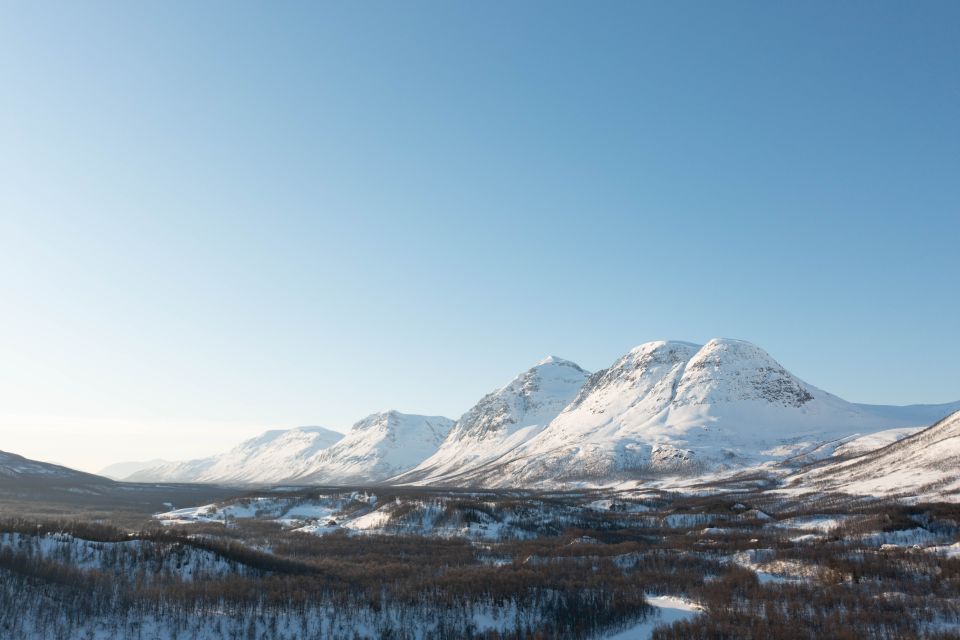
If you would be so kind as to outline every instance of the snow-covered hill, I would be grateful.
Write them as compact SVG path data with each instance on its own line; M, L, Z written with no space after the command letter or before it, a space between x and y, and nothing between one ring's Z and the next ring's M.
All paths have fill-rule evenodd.
M171 464L166 460L158 458L152 460L142 461L128 461L111 464L99 470L97 473L102 476L117 480L122 480L137 472L158 467L164 465Z
M377 482L410 469L434 453L449 431L453 421L445 417L410 415L389 411L371 415L356 423L347 435L319 427L303 427L287 430L272 430L244 442L226 453L207 458L169 463L134 473L126 480L137 482L188 482L234 484L307 483L347 484Z
M586 380L589 374L573 362L550 356L516 377L508 384L485 396L459 419L437 451L409 472L395 479L399 482L417 482L435 484L463 483L471 481L473 471L498 460L535 436L571 402Z
M789 484L794 488L812 491L834 491L860 495L908 497L919 500L960 500L960 410L928 428L884 447L854 458L805 471L792 478Z
M217 456L177 462L167 462L158 466L137 471L122 479L131 482L158 482L187 483L199 481L200 476L216 462Z
M92 484L101 485L113 485L112 481L103 477L79 471L58 465L34 460L12 453L0 451L0 484L11 485L26 485L31 483L52 484L67 486L80 486Z
M317 427L267 432L220 456L163 465L130 475L134 481L232 483L313 483L338 484L381 483L503 487L550 487L576 482L607 483L667 474L683 474L775 464L785 470L833 458L848 458L910 435L910 427L922 427L960 408L960 404L895 406L853 404L798 379L758 346L741 340L715 339L703 345L676 341L649 342L632 349L608 368L590 375L574 363L550 356L481 400L452 426L447 418L406 415L395 412L377 413L357 423L346 436Z
M356 423L341 441L305 460L302 473L297 474L295 481L302 483L329 484L354 484L379 482L409 470L433 454L448 435L453 424L451 419L438 416L409 415L393 411L373 414Z
M306 472L305 462L344 437L342 433L319 427L312 426L285 430L271 430L244 442L224 454L202 459L170 463L137 472L129 476L127 480L139 482L196 482L219 483L263 483L280 482Z
M915 426L915 416L884 411L883 407L860 407L797 379L762 349L745 341L716 338L702 346L684 342L651 342L636 347L607 369L592 375L575 399L546 428L506 456L476 472L474 477L487 486L526 486L578 480L604 482L656 473L683 472L749 465L786 459L821 447L823 443L893 427Z

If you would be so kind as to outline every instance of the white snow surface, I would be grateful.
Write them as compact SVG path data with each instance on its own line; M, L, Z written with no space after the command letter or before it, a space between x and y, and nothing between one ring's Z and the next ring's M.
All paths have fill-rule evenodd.
M257 483L262 484L286 482L340 484L377 482L408 470L433 453L449 432L453 421L446 417L413 415L392 411L373 414L356 423L346 435L320 427L303 427L287 430L272 430L246 441L224 454L208 458L168 464L135 473L127 480L145 482Z
M276 495L245 498L225 502L178 509L156 514L153 516L164 525L183 525L197 523L218 523L225 524L232 520L257 518L274 521L287 527L323 526L340 513L346 506L366 503L372 506L376 504L376 497L354 492L348 495L311 500Z
M851 459L820 467L798 474L791 479L787 490L836 491L850 494L902 498L913 500L960 500L960 410L926 429L882 448Z
M646 600L654 609L652 614L640 622L626 629L608 636L606 640L646 640L650 638L657 627L670 625L675 622L690 618L702 612L702 607L690 600L674 596L662 595L647 596Z
M897 441L960 407L960 403L896 407L851 403L798 379L761 348L742 340L714 339L703 345L677 341L654 341L637 346L606 369L590 375L574 363L554 357L547 358L482 399L455 423L442 417L404 415L394 411L374 414L355 424L347 436L314 427L268 432L220 456L165 465L133 474L130 480L235 483L300 483L347 484L376 483L535 488L614 485L621 482L682 481L707 474L729 474L756 467L783 474L807 464L852 457Z
M405 414L395 411L373 414L356 423L342 440L306 459L303 464L303 471L294 476L297 482L317 484L357 484L379 482L409 470L434 453L449 433L454 423L451 419L440 416L426 416Z
M854 438L837 447L833 452L833 457L850 457L864 454L881 448L922 431L925 427L904 427L884 430Z
M437 451L409 472L394 480L401 482L415 481L432 484L462 483L470 480L474 471L498 460L540 433L575 397L590 374L572 362L551 355L516 377L508 384L486 395L459 419Z
M960 558L960 541L949 545L939 545L926 547L924 550L930 553L934 553L940 555L950 558Z
M263 483L280 482L306 471L305 461L345 437L341 433L320 427L311 426L285 430L271 430L244 442L224 454L202 459L172 463L134 473L128 479L132 481L194 482L223 483Z
M761 348L741 340L715 339L702 346L684 342L663 341L646 343L633 349L608 368L591 376L573 401L547 427L475 475L489 486L539 486L579 480L615 481L643 474L739 467L783 460L819 448L823 443L903 425L915 417L887 416L878 407L862 408L797 379Z

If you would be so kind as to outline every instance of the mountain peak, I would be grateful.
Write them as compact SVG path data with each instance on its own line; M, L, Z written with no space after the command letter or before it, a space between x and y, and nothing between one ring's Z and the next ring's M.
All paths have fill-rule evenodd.
M449 482L465 477L484 464L494 461L537 434L572 401L589 376L578 364L550 355L516 377L507 384L483 397L459 419L437 451L408 474L400 477L402 481L420 481Z
M334 444L344 437L341 433L317 426L303 426L298 428L269 430L253 438L244 441L225 453L207 458L170 463L136 471L126 478L132 481L221 482L272 482L289 478L305 459Z
M716 338L709 341L689 360L676 391L675 406L702 405L746 401L754 401L798 407L814 399L812 389L789 372L763 349L747 341Z
M309 434L330 434L343 436L342 433L321 426L310 425L306 426L300 426L289 430L289 432L293 432Z
M698 350L704 345L686 341L674 340L657 340L655 341L649 341L636 346L627 354L642 353L648 353L665 349L681 349L685 350L689 349Z
M795 377L761 347L742 339L714 338L702 344L676 340L658 340L640 344L597 373L590 374L571 361L550 355L482 398L456 422L437 416L408 415L394 409L373 413L354 423L346 436L314 425L266 432L220 456L174 464L140 475L180 481L361 483L385 481L465 485L517 486L588 478L606 480L650 474L791 460L828 442L872 431L927 423L923 416L938 418L959 405L891 407L853 405Z
M416 422L424 418L431 418L431 416L423 416L403 413L393 409L373 413L366 416L352 425L350 431L364 431L375 428L386 430L395 428L399 425L411 422ZM437 416L438 419L447 420Z
M713 338L703 345L700 351L703 354L709 354L713 353L722 354L725 358L755 359L770 362L776 362L768 352L754 343L742 339L724 338Z
M355 423L349 432L344 438L307 461L299 482L323 482L358 483L382 481L391 476L407 471L432 454L448 434L455 421L444 417L405 414L395 410L389 410L372 414Z
M536 363L533 368L535 368L552 365L572 367L577 369L582 370L576 363L559 357L554 355L549 355Z
M757 345L749 341L736 338L720 337L716 337L709 340L703 347L712 346L721 346L726 345L734 347L741 347L745 348L760 349Z
M870 428L886 427L882 420L797 379L760 347L743 340L716 337L703 345L682 341L653 341L636 346L606 369L592 375L572 403L537 434L500 459L481 477L487 482L502 486L526 486L540 481L590 477L606 479L708 465L726 465L782 458L813 443Z

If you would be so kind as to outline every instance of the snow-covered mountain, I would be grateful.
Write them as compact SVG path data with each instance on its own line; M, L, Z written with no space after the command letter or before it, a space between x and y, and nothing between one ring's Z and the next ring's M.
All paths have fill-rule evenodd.
M406 415L394 411L374 414L355 424L346 436L317 427L267 432L222 455L159 466L132 474L129 480L162 482L352 484L385 482L466 486L513 487L558 486L572 482L606 483L657 475L773 464L791 468L835 457L847 458L911 435L910 427L922 427L960 408L960 404L895 406L853 404L798 379L758 346L740 340L714 339L703 345L676 341L649 342L632 349L608 368L590 375L574 363L550 356L481 400L454 424L448 418Z
M110 478L116 480L122 480L137 472L158 467L164 465L171 464L166 460L158 458L152 460L140 461L128 461L111 464L99 470L98 475Z
M909 497L921 501L925 500L960 499L960 410L924 430L861 456L815 468L799 474L789 481L793 487L816 491L834 491L858 495Z
M318 484L354 484L379 482L409 470L433 454L448 435L454 423L451 419L438 416L405 415L396 411L373 414L356 423L341 441L305 460L302 472L296 476L296 482Z
M711 469L781 460L821 447L823 443L888 428L917 425L912 414L852 404L796 378L762 349L748 342L727 339L715 339L702 346L685 342L653 341L634 348L607 369L593 374L573 401L547 427L507 455L473 473L473 480L488 486L526 486L575 480L608 481L657 473Z
M252 482L259 483L280 482L302 471L304 462L342 439L344 434L321 427L311 426L285 430L272 430L243 443L226 454L217 458L216 462L204 471L198 479L203 482Z
M470 482L475 471L495 462L535 436L571 402L590 375L573 362L550 356L516 377L508 384L485 396L458 420L437 451L409 472L398 477L395 481L443 484Z
M319 427L303 427L287 430L272 430L245 441L226 453L206 458L166 464L134 473L125 479L136 482L186 482L232 484L310 483L353 484L377 482L406 471L434 453L449 431L453 421L445 417L410 415L389 411L370 415L355 424L347 435Z
M875 415L885 421L907 424L913 426L920 426L924 429L931 424L940 420L954 412L960 411L960 401L940 404L918 404L902 406L862 404L856 404L858 408Z
M139 470L122 479L129 482L158 482L183 483L198 482L201 475L216 462L218 456L182 461L167 462L155 467Z
M91 485L113 485L112 481L103 477L75 470L67 467L26 458L16 454L0 451L0 486L17 486L54 485L68 487L77 487Z
M319 427L311 426L284 430L271 430L243 442L226 453L211 457L181 462L168 463L152 468L139 471L129 476L127 480L139 482L195 482L218 483L262 483L281 482L308 471L305 462L344 437L342 433Z

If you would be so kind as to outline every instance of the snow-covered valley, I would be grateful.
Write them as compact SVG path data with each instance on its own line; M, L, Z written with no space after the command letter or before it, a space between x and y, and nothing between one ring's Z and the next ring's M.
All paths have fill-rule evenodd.
M220 638L401 638L405 639L550 637L607 640L707 637L737 628L745 638L838 638L849 627L869 637L950 637L960 620L960 513L956 504L908 504L822 496L802 499L771 491L688 492L642 489L529 492L356 487L339 489L262 489L206 504L180 506L173 491L169 510L145 515L137 527L122 529L100 523L5 516L0 519L0 625L7 638L83 637ZM55 610L45 605L51 597L60 603Z
M355 422L344 434L317 426L267 431L216 456L179 462L119 463L110 472L133 470L125 482L0 452L0 636L27 640L52 637L197 639L389 638L416 640L475 638L679 639L694 638L956 638L960 629L960 403L895 407L852 404L796 378L759 347L734 339L704 343L645 342L593 375L562 358L548 357L486 395L457 420L387 410Z

